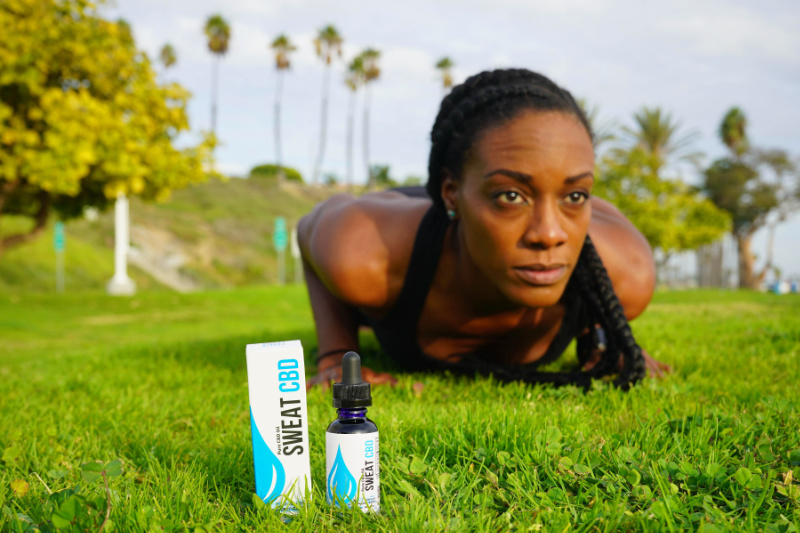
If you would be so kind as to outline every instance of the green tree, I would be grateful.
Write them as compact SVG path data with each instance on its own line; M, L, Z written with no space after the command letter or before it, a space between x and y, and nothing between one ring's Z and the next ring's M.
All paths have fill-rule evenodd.
M53 212L63 219L82 215L86 207L106 208L119 194L138 195L148 199L165 199L171 190L204 180L213 140L179 151L172 142L180 132L188 130L186 106L190 94L177 83L159 87L147 56L136 49L128 24L104 20L93 6L81 0L9 0L0 6L0 113L0 215L19 215L33 219L31 230L0 239L0 252L39 236Z
M665 166L682 161L697 163L702 154L692 150L692 145L696 140L698 136L697 132L680 133L681 124L672 118L671 114L665 113L659 108L652 108L644 107L634 114L635 127L624 126L622 130L624 135L622 151L636 146L651 156L651 164L654 172L658 175Z
M312 176L312 183L317 183L320 173L321 167L324 157L327 129L327 115L330 81L330 68L334 58L341 57L343 40L337 29L332 25L328 25L319 30L314 42L316 54L324 63L321 115L320 140L317 158Z
M772 232L775 226L785 220L800 207L800 175L797 165L784 150L760 150L751 148L746 135L746 117L739 108L732 108L724 117L719 130L720 138L730 151L730 156L715 160L705 172L702 188L717 206L730 214L733 222L732 231L737 243L739 272L739 287L744 288L757 288L772 267L772 247L768 244L767 259L762 269L756 273L755 257L752 251L752 238L757 231L768 226Z
M730 228L730 220L726 213L714 206L712 202L700 195L697 191L677 179L666 180L657 175L663 161L657 155L649 152L643 147L634 147L627 151L619 151L604 158L598 166L600 177L593 193L607 199L620 209L643 234L654 249L662 250L660 265L662 267L673 253L695 249L700 246L714 242Z
M177 61L177 56L175 50L171 44L167 43L161 49L159 56L161 62L165 70L175 65Z
M273 40L270 46L274 53L275 57L275 65L277 73L276 78L276 89L274 107L274 130L276 157L276 162L279 168L282 166L281 135L280 121L282 90L284 72L290 69L291 63L289 55L296 50L296 47L285 34L281 34ZM283 181L283 173L279 171L278 175L279 181Z
M381 165L375 164L370 170L370 175L373 176L375 186L379 188L384 188L397 187L398 185L397 181L392 178L390 174L390 167L387 165Z
M208 40L208 48L214 56L214 60L212 63L212 96L211 119L211 131L216 136L217 114L218 88L218 78L219 62L222 56L228 51L231 34L231 29L229 25L219 13L208 17L204 28L204 32Z
M452 88L453 84L452 70L456 64L448 57L446 56L437 61L435 67L440 73L442 83L443 93L445 94Z
M749 147L749 142L746 133L747 121L745 116L739 107L733 107L725 115L720 125L719 134L723 142L729 149L735 158L741 158L747 151Z
M378 63L380 56L380 51L372 48L367 48L362 52L361 57L363 58L365 95L364 100L363 131L362 137L365 167L368 175L367 183L370 188L374 186L374 182L371 171L370 156L370 131L369 127L370 121L370 111L371 91L372 83L379 79L381 72Z
M348 70L345 79L345 83L350 91L347 116L346 153L346 177L347 185L352 185L353 181L353 143L355 116L356 95L358 90L365 82L364 59L362 55L357 55L348 66Z

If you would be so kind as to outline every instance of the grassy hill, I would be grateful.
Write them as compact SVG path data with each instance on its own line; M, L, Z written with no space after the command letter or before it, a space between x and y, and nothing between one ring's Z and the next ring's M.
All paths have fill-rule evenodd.
M145 257L199 288L215 288L277 282L277 258L271 238L275 217L283 216L290 231L301 217L312 209L316 203L340 191L334 188L302 186L291 182L278 187L274 180L263 178L234 179L223 181L215 180L174 193L170 201L160 204L150 204L131 199L131 242L140 257ZM65 256L67 290L101 289L113 275L113 209L92 220L84 219L67 222L65 226L67 241ZM9 251L0 259L0 290L53 291L55 282L55 257L51 224L46 233L36 241ZM161 284L145 271L132 265L129 272L140 288L156 288ZM26 220L3 216L3 234L24 227ZM287 278L293 279L293 263L287 251Z

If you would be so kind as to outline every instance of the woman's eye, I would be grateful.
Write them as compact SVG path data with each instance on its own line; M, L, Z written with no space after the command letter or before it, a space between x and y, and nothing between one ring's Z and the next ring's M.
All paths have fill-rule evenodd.
M518 204L526 202L524 198L520 193L513 191L506 191L497 195L497 198L501 199L505 203L514 204Z
M581 205L587 201L589 197L588 194L580 191L575 191L567 195L565 199L567 204L574 205Z

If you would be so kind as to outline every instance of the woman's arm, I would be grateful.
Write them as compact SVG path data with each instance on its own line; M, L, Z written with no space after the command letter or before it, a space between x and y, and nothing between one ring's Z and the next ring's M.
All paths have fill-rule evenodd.
M357 307L344 299L340 285L344 282L325 266L332 262L341 263L336 256L331 257L337 250L335 239L326 231L337 228L337 218L341 219L341 211L352 199L341 195L321 204L298 223L298 243L301 251L306 282L316 328L319 354L322 358L318 362L318 374L308 381L307 387L319 384L326 387L329 382L341 379L341 360L346 351L359 349ZM375 384L395 381L389 374L379 374L366 367L362 367L363 378ZM346 244L342 242L340 248L347 248ZM317 241L321 239L325 245ZM327 280L328 286L323 280Z
M338 299L326 288L304 257L303 262L306 283L316 328L318 345L318 370L322 372L341 363L344 353L351 350L358 351L359 347L358 338L358 331L357 310Z

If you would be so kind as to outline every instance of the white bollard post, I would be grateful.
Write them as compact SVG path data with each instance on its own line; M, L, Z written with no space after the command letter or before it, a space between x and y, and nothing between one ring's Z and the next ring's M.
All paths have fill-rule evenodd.
M302 269L301 254L297 237L297 229L293 228L291 232L290 247L291 256L293 257L294 273L295 283L298 284L302 283L303 275Z
M121 194L117 198L115 205L115 270L114 275L107 286L107 292L111 295L116 295L129 296L135 294L135 282L127 275L127 256L129 248L129 216L128 201L125 195Z

